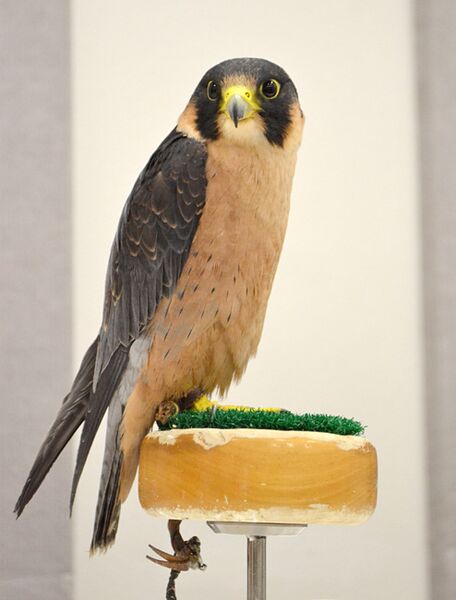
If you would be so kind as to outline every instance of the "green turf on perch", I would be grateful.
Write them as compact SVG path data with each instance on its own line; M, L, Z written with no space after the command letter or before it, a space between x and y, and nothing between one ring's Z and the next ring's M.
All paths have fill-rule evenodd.
M211 409L205 410L188 410L177 413L165 424L158 424L161 430L176 429L208 428L231 429L257 429L307 431L322 432L341 435L360 435L364 433L364 426L356 420L339 416L320 414L295 414L289 411L281 411L230 409L219 409L213 414Z

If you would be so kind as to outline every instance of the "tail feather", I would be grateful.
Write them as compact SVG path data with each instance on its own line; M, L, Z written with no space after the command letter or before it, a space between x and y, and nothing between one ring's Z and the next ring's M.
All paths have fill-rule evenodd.
M107 481L101 483L94 526L90 550L92 554L98 550L105 551L114 542L117 531L120 514L120 502L118 496L122 463L122 453L117 447L109 473Z
M49 470L78 427L84 422L73 479L70 507L71 510L80 476L96 433L106 411L109 406L109 413L105 452L91 548L92 552L98 550L106 550L114 541L119 520L121 503L119 497L120 482L123 458L121 447L121 423L126 402L135 385L137 378L147 356L150 340L145 336L134 341L130 347L119 346L106 367L101 373L94 392L93 382L99 338L97 338L86 352L70 392L65 398L53 424L39 451L24 487L14 509L18 517L41 484Z
M119 428L123 415L126 398L130 391L130 386L124 385L125 379L118 387L116 394L109 408L103 464L91 546L91 554L98 550L105 551L114 541L116 535L120 512L119 490L123 456L120 446L120 438L121 434Z
M98 341L98 336L87 351L84 357L69 394L65 398L52 426L45 439L39 451L23 489L14 510L18 518L43 481L48 472L63 449L84 420L91 392Z
M121 501L119 497L123 462L129 458L123 455L121 444L122 436L127 434L122 429L121 425L126 404L136 384L140 372L148 355L150 340L145 334L133 342L127 356L127 365L122 374L110 403L109 408L103 464L91 548L91 552L104 551L113 543L116 535L120 513ZM97 393L102 381L103 373L97 385Z
M80 477L85 464L92 444L100 424L112 399L124 371L128 363L129 349L123 346L119 346L113 355L107 366L100 376L97 383L96 391L91 394L90 401L85 414L85 419L80 441L73 478L70 502L70 511L71 511Z

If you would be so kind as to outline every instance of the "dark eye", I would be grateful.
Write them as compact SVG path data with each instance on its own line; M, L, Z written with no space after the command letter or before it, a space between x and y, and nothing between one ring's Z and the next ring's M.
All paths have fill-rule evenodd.
M208 99L212 101L216 101L218 97L219 92L219 88L218 84L214 81L212 81L212 80L208 82L207 89L207 95Z
M260 89L261 93L264 97L268 99L272 99L276 98L279 94L280 90L280 86L279 82L274 79L265 80L261 85Z

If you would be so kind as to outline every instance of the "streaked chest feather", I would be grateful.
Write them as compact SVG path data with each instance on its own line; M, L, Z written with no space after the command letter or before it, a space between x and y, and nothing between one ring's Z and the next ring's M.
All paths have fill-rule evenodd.
M268 144L263 147L253 149L215 141L209 148L207 170L208 183L205 209L192 246L192 252L179 285L180 290L189 288L193 282L200 285L215 283L219 284L219 290L211 291L221 301L227 292L236 292L241 284L248 287L259 295L266 293L268 295L282 247L288 217L290 192L295 163L295 155L286 154L283 150L273 148Z
M170 362L180 359L187 348L204 357L215 378L222 362L226 372L227 386L233 375L239 375L244 369L249 357L255 352L260 338L267 303L281 250L288 217L291 185L295 164L295 154L267 146L258 150L235 146L221 142L213 142L208 152L206 205L187 261L175 292L169 300L162 302L152 322L153 352L155 358ZM213 356L218 353L221 357L217 364ZM213 382L223 388L219 381Z

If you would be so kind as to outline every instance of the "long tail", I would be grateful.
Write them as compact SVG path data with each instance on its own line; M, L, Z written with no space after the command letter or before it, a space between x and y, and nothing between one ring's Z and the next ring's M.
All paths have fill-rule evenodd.
M42 483L46 475L63 449L84 420L91 392L98 341L98 336L87 351L84 357L69 394L65 398L53 424L44 441L39 451L14 510L18 518L26 506Z
M73 479L70 504L71 510L80 476L96 433L109 406L109 412L104 459L91 550L106 550L113 542L116 534L120 511L119 490L123 456L120 446L120 427L126 402L134 386L147 355L150 342L145 336L135 341L130 347L119 346L98 379L96 390L93 392L93 379L98 343L98 337L87 351L69 394L65 398L61 408L39 452L14 510L18 517L39 487L53 464L78 427L84 422Z
M119 427L123 414L123 406L119 401L110 406L109 411L103 464L97 506L90 550L91 554L99 551L104 552L111 546L115 539L118 527L121 503L119 499L120 483L120 477L122 468L123 456L120 446L120 436Z
M119 497L123 464L126 459L128 464L128 456L124 457L122 452L121 443L122 429L121 425L126 405L134 389L140 373L147 358L150 346L150 339L145 334L133 342L130 348L126 349L119 360L122 367L121 371L117 369L115 373L120 374L116 380L116 385L109 406L105 448L95 520L91 545L91 553L98 551L105 551L114 541L116 535L120 513L120 509L122 498ZM97 393L103 377L103 373L97 385ZM117 359L114 355L110 365L115 363ZM112 370L109 379L111 380L113 376Z
M82 430L73 479L70 502L71 511L79 480L95 436L108 407L109 411L108 426L106 436L106 443L100 487L100 493L96 513L96 521L94 531L94 538L96 542L92 541L91 550L105 550L114 541L120 512L120 504L118 500L118 495L122 458L119 441L119 430L125 404L134 383L129 381L129 376L131 369L129 365L130 347L119 346L114 353L108 364L99 377L95 391L91 391L90 399L84 417L84 425ZM100 517L104 523L100 534L96 537L96 532L99 527Z

